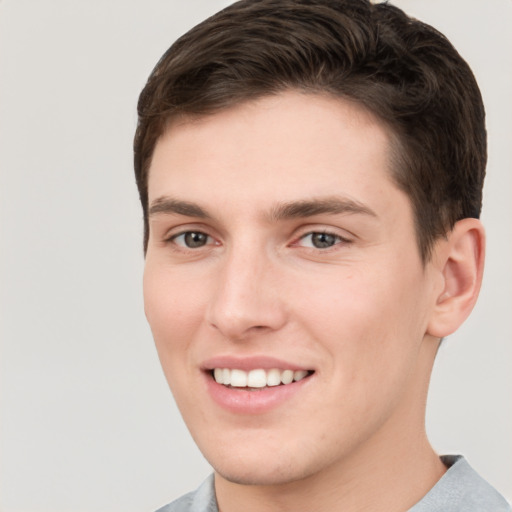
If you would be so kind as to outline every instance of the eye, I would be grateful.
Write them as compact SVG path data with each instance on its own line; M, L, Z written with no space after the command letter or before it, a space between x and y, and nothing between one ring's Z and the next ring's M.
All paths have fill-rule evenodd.
M311 232L301 237L297 244L304 247L308 247L318 249L327 249L336 245L343 242L347 242L349 241L338 235L326 232Z
M208 235L202 232L198 231L187 231L174 236L171 239L176 245L187 248L192 249L203 247L212 242L212 238Z

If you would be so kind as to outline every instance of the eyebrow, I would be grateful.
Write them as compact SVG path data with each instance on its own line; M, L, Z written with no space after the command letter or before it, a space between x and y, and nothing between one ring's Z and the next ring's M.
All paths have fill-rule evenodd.
M362 214L377 217L377 214L367 206L353 199L336 197L329 197L325 198L320 198L316 199L295 201L279 204L271 210L270 217L271 221L276 221L286 219L303 218L323 214Z
M154 215L162 213L165 214L176 214L191 217L195 217L205 219L210 219L211 215L197 204L190 202L167 197L160 197L152 202L148 212L150 217Z
M306 200L292 201L278 204L271 209L268 217L271 222L310 217L323 214L362 214L377 217L377 214L367 206L355 200L342 197L328 197L324 198L315 198ZM157 214L174 214L205 219L211 219L212 217L207 211L195 203L181 200L165 196L158 198L152 202L148 212L150 217Z

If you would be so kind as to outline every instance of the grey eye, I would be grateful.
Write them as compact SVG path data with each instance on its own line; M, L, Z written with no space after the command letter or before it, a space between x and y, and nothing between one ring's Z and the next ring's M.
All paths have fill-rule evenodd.
M338 242L340 237L327 233L323 233L318 232L318 233L310 233L311 239L311 243L314 247L319 249L328 248L334 246Z
M197 248L205 246L209 242L209 237L207 234L200 232L189 231L176 236L174 239L175 243L184 247L191 248Z

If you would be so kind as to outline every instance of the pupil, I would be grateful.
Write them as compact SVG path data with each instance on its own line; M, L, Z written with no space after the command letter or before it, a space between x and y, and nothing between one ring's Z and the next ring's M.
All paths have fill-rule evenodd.
M312 241L313 245L317 248L325 248L333 246L335 243L335 236L330 234L324 233L314 233L312 236Z
M195 248L200 247L205 245L207 240L207 236L203 233L197 232L190 232L185 234L185 242L188 248Z

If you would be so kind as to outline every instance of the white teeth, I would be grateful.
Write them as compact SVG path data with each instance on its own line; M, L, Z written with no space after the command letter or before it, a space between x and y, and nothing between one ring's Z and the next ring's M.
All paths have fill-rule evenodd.
M281 380L282 384L291 384L289 383L293 382L294 372L291 370L286 370L282 372L281 376Z
M281 374L280 370L276 369L272 369L267 372L267 386L277 386L281 384Z
M247 385L247 379L248 375L247 372L246 372L242 370L234 369L232 370L231 371L231 383L230 381L231 386L236 387L246 387Z
M301 380L308 375L308 372L305 370L298 370L294 372L293 380L295 381L299 381Z
M223 369L217 368L215 368L214 371L214 377L216 382L220 384L224 384L223 373L224 375L224 373Z
M247 380L247 386L249 387L258 388L265 387L267 383L267 378L265 370L261 369L257 369L255 370L251 370L248 375Z
M280 370L275 368L269 370L255 369L248 372L239 369L219 368L213 369L213 375L216 382L227 386L240 387L259 388L277 386L281 384L286 385L296 381L300 381L310 373L305 370Z

